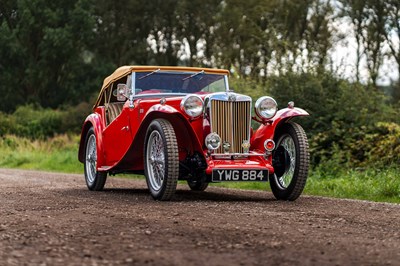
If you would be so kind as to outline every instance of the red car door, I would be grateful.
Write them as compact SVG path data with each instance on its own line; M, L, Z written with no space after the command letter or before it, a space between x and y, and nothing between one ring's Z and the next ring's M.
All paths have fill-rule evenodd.
M103 132L104 155L107 166L111 166L118 162L122 159L124 155L127 151L132 141L132 137L130 125L129 120L130 108L123 108L121 114L115 118L115 120L110 123Z

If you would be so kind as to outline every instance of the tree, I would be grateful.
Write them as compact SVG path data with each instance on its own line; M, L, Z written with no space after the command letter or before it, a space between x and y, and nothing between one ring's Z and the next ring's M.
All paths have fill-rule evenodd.
M147 52L148 45L146 39L152 26L153 18L151 8L155 6L152 1L146 4L142 4L140 0L123 1L119 0L114 1L98 0L94 6L94 15L95 23L93 31L95 32L93 41L88 48L94 55L94 59L97 64L105 65L105 74L108 74L118 66L130 64L147 64L148 57Z
M363 53L364 55L363 43L362 41L364 25L366 17L365 11L366 7L366 0L340 0L343 6L342 16L347 17L351 20L354 28L354 38L355 36L357 46L356 51L356 81L360 83L360 64Z
M383 62L383 53L382 48L385 36L385 26L386 22L385 17L385 12L384 5L383 1L368 0L366 7L366 25L362 35L363 40L365 48L365 53L367 61L367 67L369 71L371 82L373 84L377 87L377 81L379 73L380 68Z
M397 41L397 47L395 40L400 40L400 2L396 0L389 0L385 2L385 13L387 17L387 21L385 26L384 36L388 45L390 49L390 54L395 60L397 64L398 77L400 78L400 45ZM395 101L400 101L400 81L397 81L397 85L393 93L393 97Z
M186 0L187 1L179 1L176 8L177 29L176 34L179 41L183 48L186 41L189 48L189 55L185 63L189 66L199 65L212 66L211 59L213 55L212 48L215 42L215 30L217 14L220 13L221 1L209 0L194 0L190 1Z
M47 1L43 0L31 1L26 0L12 1L2 1L0 6L2 15L0 40L2 60L1 92L9 102L0 108L5 111L12 111L17 105L32 102L37 103L45 107L56 107L62 103L68 102L72 103L78 101L76 95L90 90L88 78L91 68L86 65L83 52L87 41L92 36L93 22L90 10L91 6L89 0L77 0L71 1L67 0Z

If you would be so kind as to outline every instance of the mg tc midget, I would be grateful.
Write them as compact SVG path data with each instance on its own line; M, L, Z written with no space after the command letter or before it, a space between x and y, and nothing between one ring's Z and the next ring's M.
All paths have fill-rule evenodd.
M293 117L309 115L302 109L294 107L294 103L290 101L286 108L278 110L276 101L272 97L262 96L254 102L254 116L252 116L252 98L235 92L230 89L228 81L229 71L217 69L181 67L143 66L122 66L105 79L92 111L83 124L79 149L79 161L84 164L84 176L89 190L103 190L107 176L122 173L144 174L151 196L157 200L170 200L175 192L178 180L186 180L191 190L204 191L210 182L257 181L269 181L272 192L278 200L296 200L304 189L308 173L309 157L307 138L302 126L292 121ZM257 121L257 128L252 128L252 120Z

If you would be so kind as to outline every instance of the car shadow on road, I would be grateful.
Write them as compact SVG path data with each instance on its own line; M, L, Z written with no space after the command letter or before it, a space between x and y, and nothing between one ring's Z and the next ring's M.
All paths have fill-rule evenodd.
M200 192L188 190L182 190L178 189L175 194L171 200L172 202L191 201L211 201L230 202L234 201L241 202L256 202L275 201L272 195L266 192L265 194L261 193L254 193L247 191L225 190L221 190L221 192L207 191ZM151 198L150 193L147 189L139 189L117 188L107 188L103 190L103 196L116 194L120 195L125 195L130 197L135 196ZM246 193L250 194L252 195L246 195Z
M237 193L237 191L223 191L222 193L210 191L199 192L195 191L185 190L177 190L174 200L178 201L183 200L181 201L195 200L208 201L206 200L215 201L224 201L255 202L262 202L275 200L269 195L267 194L256 193L258 194L245 195L244 192Z

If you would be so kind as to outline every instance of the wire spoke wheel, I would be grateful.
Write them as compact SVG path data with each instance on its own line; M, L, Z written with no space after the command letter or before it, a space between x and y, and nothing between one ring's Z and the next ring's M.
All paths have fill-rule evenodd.
M145 173L147 184L153 198L157 200L170 200L174 194L176 189L178 176L179 176L179 164L178 147L174 129L168 120L161 119L155 119L149 126L146 135L144 155Z
M282 200L295 200L300 196L305 186L308 173L309 162L308 141L305 132L301 126L293 122L289 122L281 127L275 136L275 140L277 144L276 148L273 153L273 159L274 173L270 180L271 189L275 197Z
M97 149L96 136L93 128L90 128L86 136L85 145L85 154L84 171L85 179L87 186L89 190L102 190L105 184L107 176L107 172L101 172L97 171Z
M293 138L289 135L285 135L280 145L283 147L287 155L287 159L286 157L287 162L287 166L283 174L283 175L278 177L278 183L283 189L288 188L288 187L292 181L293 178L296 165L296 151L294 142Z
M85 168L87 175L87 180L90 185L94 182L96 175L97 162L96 153L97 152L96 147L96 139L94 135L93 134L89 136L88 141L86 148L86 163Z
M152 188L157 191L160 189L164 180L165 168L165 161L164 146L161 137L160 133L157 131L153 131L149 137L147 153L146 155L148 161L147 168L149 175L149 181Z

